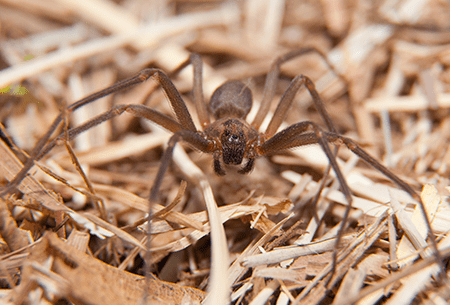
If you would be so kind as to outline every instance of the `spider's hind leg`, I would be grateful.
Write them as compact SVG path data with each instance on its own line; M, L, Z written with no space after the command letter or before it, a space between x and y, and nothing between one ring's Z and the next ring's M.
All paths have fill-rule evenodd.
M259 129L263 121L267 115L272 101L274 97L280 73L280 67L283 63L307 54L316 54L320 57L330 70L332 70L345 84L347 83L346 79L342 76L328 60L325 54L313 47L307 47L292 51L281 56L276 59L271 66L269 73L267 74L260 106L256 115L251 125L256 129ZM333 125L327 114L318 109L325 121L330 132L331 131L335 131Z

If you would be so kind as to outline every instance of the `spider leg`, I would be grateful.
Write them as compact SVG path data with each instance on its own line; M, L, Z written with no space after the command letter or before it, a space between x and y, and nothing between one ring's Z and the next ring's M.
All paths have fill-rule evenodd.
M39 140L31 152L29 157L25 161L21 170L16 174L14 178L10 180L6 186L1 189L0 193L0 197L4 197L3 196L13 192L15 188L25 177L29 170L33 167L35 158L40 154L48 140L56 129L57 129L60 124L62 120L62 116L60 113L55 119L48 130Z
M274 135L285 118L289 109L290 109L296 94L302 85L305 85L309 92L312 98L316 108L323 119L329 131L336 132L336 130L330 116L326 110L323 102L315 88L314 83L307 77L303 75L297 75L291 82L289 86L284 93L266 130L265 134L270 137L270 136Z
M186 129L196 131L196 128L185 104L180 94L168 76L161 70L153 68L148 68L141 71L132 77L116 83L111 86L90 95L70 105L67 109L70 113L71 112L98 99L125 89L148 80L149 78L153 78L159 82L167 96L171 105L180 124Z
M310 137L305 138L310 141L314 139L317 144L319 144L326 155L336 175L344 195L348 203L347 207L342 218L341 225L336 238L336 248L338 250L344 232L348 222L348 216L352 206L353 200L350 189L338 165L335 157L328 144L328 140L325 136L324 133L318 125L309 121L306 121L294 124L276 134L269 140L262 144L261 148L261 152L264 153L274 152L278 150L282 147L284 148L295 147L290 144L298 135L304 133L304 132L314 130ZM332 253L333 254L331 274L327 283L328 284L336 270L337 263L337 250ZM297 142L298 146L305 145ZM311 144L309 141L307 144Z
M276 152L283 149L291 148L311 144L319 144L324 151L340 183L343 192L351 207L352 200L351 192L341 171L336 161L335 155L332 152L328 144L329 142L327 135L336 133L326 132L322 131L320 127L316 123L309 121L304 121L292 125L274 135L273 137L266 141L260 146L259 151L260 154L264 155ZM305 143L301 143L296 139L300 136L304 136L299 139L307 141ZM313 131L313 133L304 133L309 131Z
M145 270L146 274L150 277L152 276L150 264L151 260L151 243L152 221L153 216L152 212L153 208L153 203L157 202L159 190L161 186L165 172L166 172L172 158L174 147L178 141L183 140L198 149L204 152L209 152L211 148L210 142L203 137L198 133L190 130L182 129L175 132L170 139L162 157L160 165L156 176L150 191L149 201L147 232L146 231L147 240L146 244L147 250L144 259L146 267Z
M353 140L333 132L320 131L320 129L314 122L300 122L289 127L277 133L271 138L261 145L259 152L262 154L269 154L280 150L313 144L319 144L324 150L336 174L341 185L342 190L349 204L345 212L342 222L341 229L337 237L336 245L339 245L345 226L352 202L351 194L348 186L338 166L335 158L328 146L328 142L338 146L343 144L364 161L379 171L418 201L427 226L428 233L436 260L443 271L443 261L437 247L436 239L431 227L430 220L419 195L415 192L413 188L380 163L366 152ZM333 261L337 258L334 252ZM315 132L307 132L312 128Z
M193 94L197 112L201 126L204 127L210 124L210 120L209 113L207 106L204 100L203 89L203 74L202 76L203 68L203 62L200 56L195 53L191 53L188 59L173 71L169 75L170 77L175 76L191 63L193 66Z
M163 177L167 169L172 158L174 148L177 142L181 140L190 144L194 147L198 149L203 152L210 152L211 148L210 141L207 140L198 133L187 130L182 129L174 133L170 139L167 146L161 159L161 163L159 169L150 192L150 202L156 202L157 200L159 189L162 183Z
M330 117L320 96L317 91L313 82L307 77L303 75L299 75L292 80L288 88L284 93L278 104L274 114L269 124L265 133L269 137L275 134L285 117L293 102L295 95L303 84L308 89L316 108L324 121L329 131L336 132L336 129ZM265 90L270 87L271 97L272 99L275 88L276 80L272 78L278 78L279 67L282 62L309 52L316 52L322 57L327 65L333 70L334 70L324 55L315 49L302 49L287 54L276 61L272 70L267 77ZM323 187L324 187L332 165L330 163L325 170L323 178L317 193L313 201L315 203L319 200ZM338 149L337 145L334 149L334 155L337 155ZM265 94L263 98L263 104L266 103L269 105L264 99L266 96ZM339 77L343 78L342 76L338 74ZM268 106L267 107L266 111L268 111Z
M175 124L179 124L185 129L195 132L196 128L186 106L179 93L171 81L165 73L158 69L149 68L141 71L132 77L116 83L111 86L88 96L68 106L67 111L72 112L83 106L93 102L98 99L125 89L145 81L150 78L155 78L161 85L166 93L179 122L174 124L166 119L167 124L174 128ZM20 172L0 191L0 196L10 193L23 179L34 164L34 160L39 160L55 146L55 140L46 145L51 136L60 124L63 118L61 114L55 118L46 134L44 134L34 147L30 156L24 163L24 165ZM94 126L108 119L108 115L115 116L111 113L106 112L104 120L100 119L95 119L90 121ZM86 125L85 130L91 128ZM133 107L129 107L131 112ZM136 112L139 112L136 107Z
M275 94L277 84L280 72L280 65L294 58L302 56L311 53L315 53L319 55L330 69L333 70L338 77L343 78L336 70L328 60L326 56L322 52L315 48L310 48L304 48L293 51L283 55L276 59L272 65L268 74L266 78L264 89L260 107L252 123L253 127L258 130L267 114L269 110L271 102ZM327 125L331 131L334 129L329 127L333 125L328 125L328 120Z
M54 145L50 149L49 145L45 146L51 136L61 123L63 119L62 114L59 114L54 120L47 131L39 140L31 152L29 158L24 163L22 168L10 182L4 187L0 193L0 197L12 192L15 187L20 183L34 164L34 160L39 159L43 151L48 152ZM128 79L119 82L109 87L88 96L74 103L66 109L71 112L100 98L124 89L146 80L145 75L140 72L138 74Z
M415 200L420 201L420 197L413 188L380 163L360 147L354 140L332 132L323 132L323 136L327 139L328 142L337 146L344 145L368 164L383 174L402 189L410 194ZM295 125L292 125L275 136L266 142L266 143L273 139L279 144L276 145L269 143L270 149L267 153L272 153L279 150L314 144L319 144L318 139L316 134L311 132L296 135L292 133L284 136L285 138L283 141L275 137L279 134L281 136L290 132L290 128Z
M341 141L354 153L370 165L382 173L407 192L415 199L419 202L423 217L424 217L429 237L436 261L440 267L441 270L445 270L444 262L440 253L437 246L436 238L431 227L431 222L425 208L420 196L406 183L385 167L361 148L352 140L348 138L335 134L330 133L327 137L329 142L337 142L336 145ZM447 274L445 272L441 272L441 276L443 276L443 278L447 278Z
M220 161L221 155L220 151L215 151L213 155L213 161L214 159L213 165L215 173L220 176L224 176L226 173L223 169Z
M184 128L180 124L171 118L159 112L144 105L118 105L79 126L72 128L67 132L69 141L73 139L80 134L102 123L122 114L122 113L127 112L136 117L148 119L172 132L176 132ZM45 147L35 159L35 160L39 160L47 154L48 152L65 139L65 135L62 133L49 143Z
M156 69L146 69L140 72L146 72L149 77L154 77L160 83L168 97L170 103L175 113L179 123L183 126L184 129L193 131L193 132L197 131L197 130L189 112L186 105L177 89L175 87L173 83L170 79L165 73L160 70Z
M274 136L263 144L262 150L278 149L289 144L295 136L310 129L314 130L317 139L316 143L321 145L330 162L325 171L324 176L313 202L318 201L331 167L335 172L343 193L346 198L348 205L345 211L339 232L336 241L336 249L338 249L339 244L348 221L348 217L352 204L352 199L350 190L343 175L338 166L335 156L338 151L338 146L335 146L334 153L329 148L328 141L323 136L323 132L314 122L303 122L295 124L279 133L275 134L286 116L288 111L291 107L295 96L302 85L305 85L311 96L316 108L324 121L329 131L335 133L336 129L330 117L320 96L317 91L313 82L307 77L303 75L297 75L291 82L289 86L283 95L266 130L265 135L269 137ZM331 275L333 275L337 264L337 251L333 252L332 270ZM289 59L304 53L293 53L291 57L287 54L286 58ZM279 73L279 63L276 68L274 73Z

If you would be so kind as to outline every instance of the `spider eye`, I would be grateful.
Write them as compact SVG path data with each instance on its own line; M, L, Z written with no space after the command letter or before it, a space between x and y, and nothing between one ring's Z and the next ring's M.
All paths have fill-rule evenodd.
M236 135L234 134L230 136L228 140L230 142L235 142L239 140L239 137Z

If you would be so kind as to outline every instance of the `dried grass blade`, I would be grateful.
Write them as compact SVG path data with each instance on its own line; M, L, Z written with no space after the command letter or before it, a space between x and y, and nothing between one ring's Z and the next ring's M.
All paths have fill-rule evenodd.
M90 213L82 213L82 215L88 219L93 223L113 233L121 239L129 243L142 249L142 250L146 250L146 247L142 244L134 237L128 233L113 225Z
M203 304L228 304L231 292L230 282L224 282L223 279L227 278L227 274L229 263L229 256L225 233L222 222L212 190L206 177L203 173L189 158L186 153L182 150L180 146L176 146L174 150L173 159L183 172L193 179L200 188L204 198L208 213L211 229L211 245L212 249L211 258L211 270L208 288L208 295Z
M94 184L94 188L97 194L101 195L114 200L132 208L139 210L145 213L149 212L148 211L148 199L143 198L123 189L118 188L107 185ZM167 220L185 226L189 228L193 228L199 230L203 230L203 225L202 223L183 214L175 211L170 211L163 217ZM163 206L155 203L153 206L154 214L166 208Z
M386 213L383 216L378 218L376 222L369 226L350 244L340 253L338 255L336 270L329 281L322 280L329 274L332 269L331 263L319 274L312 281L300 294L296 299L295 305L301 302L310 303L314 304L320 302L326 295L326 291L335 285L341 279L348 269L355 265L359 260L359 259L372 245L379 237L384 232L387 230L386 225L387 224ZM325 286L325 282L329 282L327 286Z
M308 255L321 253L334 250L336 243L336 238L330 238L332 239L323 240L293 247L291 246L287 247L277 248L272 251L247 257L242 261L242 265L249 268L256 267L260 265L265 265L270 264L279 263L286 260ZM345 244L352 240L357 236L353 235L348 236L343 236L342 241Z
M242 265L242 263L248 256L253 254L259 251L259 247L263 245L269 241L273 237L273 233L282 227L294 214L290 214L290 215L286 217L282 220L268 232L265 234L257 241L253 244L250 244L240 255L233 263L230 268L228 273L229 281L234 284L245 272L248 268Z

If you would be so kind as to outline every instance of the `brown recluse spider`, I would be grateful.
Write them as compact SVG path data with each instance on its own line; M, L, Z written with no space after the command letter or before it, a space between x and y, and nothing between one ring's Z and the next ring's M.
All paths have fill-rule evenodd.
M184 141L200 151L212 154L214 170L218 175L226 175L222 164L241 166L238 172L244 174L251 172L257 157L275 153L281 150L312 144L319 144L328 158L348 203L337 238L336 247L340 243L347 221L352 202L351 192L328 143L338 146L343 144L359 157L379 171L420 202L420 198L411 187L358 146L353 140L337 133L333 123L312 81L304 75L299 75L294 78L284 93L265 132L258 131L269 110L275 91L282 63L309 52L317 52L325 59L321 53L314 49L309 48L294 51L280 57L274 62L266 79L261 105L252 123L248 123L245 119L252 106L252 93L246 85L236 80L228 81L215 90L209 102L209 110L204 101L202 85L202 61L199 55L193 53L173 74L177 73L190 64L194 67L194 81L193 96L202 130L197 129L183 99L168 76L161 70L154 68L147 68L130 78L119 82L70 105L66 111L71 112L102 97L125 89L151 78L157 80L164 90L175 113L177 120L163 114L144 105L119 105L81 125L68 130L68 136L63 133L52 141L46 144L51 135L64 118L62 114L56 118L47 134L37 143L24 167L2 191L2 195L10 192L23 178L36 160L40 159L56 145L67 138L72 139L81 133L99 124L123 113L127 112L137 117L150 120L172 132L173 134L162 157L160 166L150 193L150 203L156 201L160 186L171 159L174 147L178 141ZM293 102L295 95L303 85L308 90L315 106L326 124L328 130L324 130L315 123L310 121L299 122L277 132ZM422 203L421 207L427 224L430 237L437 261L442 264L430 223ZM333 256L333 271L336 264L336 250ZM214 122L210 121L210 115L214 116Z

